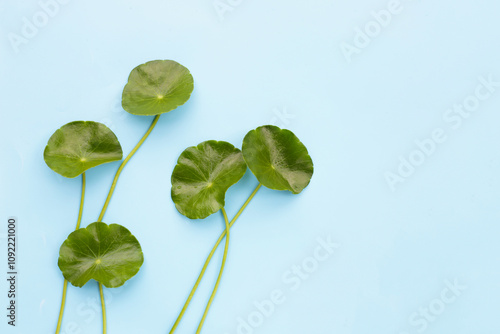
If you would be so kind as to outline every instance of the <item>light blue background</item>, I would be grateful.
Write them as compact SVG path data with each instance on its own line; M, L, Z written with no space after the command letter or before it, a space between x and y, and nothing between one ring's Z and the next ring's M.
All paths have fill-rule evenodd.
M21 34L24 16L30 20L42 9L36 0L0 2L1 214L2 221L13 214L19 218L19 323L15 329L8 327L2 310L0 328L1 333L54 333L63 282L57 266L58 247L75 226L81 179L64 179L49 169L41 156L49 136L60 126L74 120L94 120L109 124L128 153L153 119L129 115L120 108L121 92L131 68L152 59L173 59L188 67L195 78L195 89L189 102L161 118L156 129L123 173L104 221L126 225L140 239L146 258L142 271L125 286L108 293L108 333L166 333L173 323L211 247L224 227L219 213L204 221L191 221L177 213L170 199L170 174L182 149L208 139L228 140L238 146L248 130L270 122L291 129L307 145L316 167L310 186L298 196L262 189L233 228L226 272L203 333L237 334L238 318L247 319L257 310L253 302L268 299L273 290L281 290L286 298L263 323L252 329L253 333L382 334L420 333L426 323L425 333L499 333L500 272L498 268L500 204L500 87L458 126L444 119L448 109L475 93L480 75L500 82L499 1L487 0L402 1L397 15L348 61L341 50L342 43L354 43L357 28L374 27L372 12L389 8L386 0L328 1L230 1L232 10L219 17L212 0L122 1L69 1L16 53L9 40L10 33ZM63 333L101 333L101 314L91 309L98 297L97 284L90 282L84 289L69 287ZM396 173L401 157L408 159L418 148L414 141L429 138L435 129L442 129L447 137L419 167L392 191L384 176L388 171ZM83 225L96 220L118 162L90 170ZM282 278L292 266L307 262L318 244L317 238L329 238L342 245L294 291ZM177 333L193 333L215 281L222 254L219 250ZM467 287L433 319L414 324L408 319L422 308L437 307L447 280ZM227 193L227 212L232 217L257 183L250 173ZM7 304L5 279L0 280L1 310ZM5 255L5 239L0 239L1 249Z

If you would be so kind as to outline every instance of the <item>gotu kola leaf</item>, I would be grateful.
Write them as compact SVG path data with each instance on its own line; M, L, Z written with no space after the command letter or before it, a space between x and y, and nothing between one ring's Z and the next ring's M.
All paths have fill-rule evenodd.
M238 182L243 176L247 168L240 150L227 142L210 140L200 143L199 145L187 148L180 156L172 174L171 180L172 184L171 195L178 211L189 218L194 219L202 219L218 211L225 206L225 194L229 187Z
M121 160L123 155L121 146L115 134L107 127L103 124L97 122L87 121L76 121L67 124L58 129L50 138L44 152L44 159L46 163L51 169L65 177L69 178L73 178L93 167L106 163L114 161Z
M306 148L295 135L291 131L270 125L266 125L250 131L244 138L242 146L242 150L244 158L249 168L261 184L271 189L278 190L288 190L295 194L300 193L309 183L313 173L313 163Z
M71 233L61 246L58 264L65 278L74 286L81 287L87 283L91 278L110 288L119 287L138 272L144 260L140 244L134 236L123 226L116 224L108 225L102 222L95 222L84 228L79 229Z
M138 66L132 70L129 76L128 82L124 88L122 96L122 106L129 113L137 115L157 115L168 112L185 103L190 97L194 85L192 76L187 68L177 62L170 60L154 60Z

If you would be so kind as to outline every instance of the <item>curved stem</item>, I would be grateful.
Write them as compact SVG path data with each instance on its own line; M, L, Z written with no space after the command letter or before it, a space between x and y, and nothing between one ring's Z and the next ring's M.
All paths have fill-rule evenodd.
M60 310L59 315L58 321L55 334L58 334L60 331L62 323L64 312L66 299L68 282L65 278L63 286L63 291ZM79 212L77 220L77 222L75 230L78 230L80 226L82 218L84 202L85 195L86 179L85 173L86 172L82 173L82 189L80 203Z
M62 297L60 310L59 317L57 324L56 332L54 333L59 334L60 332L61 326L64 313L65 305L67 290L68 281L65 279L64 278L63 288L63 292Z
M106 334L106 310L104 297L102 284L100 282L99 285L99 289L101 301L102 310L103 322L103 334Z
M98 221L101 222L103 218L108 206L115 189L118 179L122 171L128 162L133 156L141 146L148 137L154 128L157 123L159 119L160 115L156 115L151 125L145 134L138 143L128 155L124 160L118 169L116 173L112 184L110 189L103 207L99 216Z
M225 225L226 239L223 257L221 266L219 274L213 290L209 300L205 309L205 311L199 324L196 334L200 333L207 315L214 298L219 286L220 282L224 269L226 261L230 238L229 223L226 212L223 207L221 210L224 217Z
M144 135L132 150L123 161L117 171L114 178L106 199L102 209L98 218L98 222L101 222L105 214L110 201L115 189L119 177L124 168L129 161L143 144L153 130L159 119L160 115L156 115L152 123ZM99 288L101 299L102 310L103 326L103 334L107 333L106 332L106 315L105 302L103 292L102 284L99 282Z
M75 230L78 230L80 227L81 222L82 218L84 202L85 193L86 183L86 176L84 171L82 174L82 188L80 204L79 212L78 216L77 223Z
M199 275L184 305L169 334L173 334L174 333L193 297L197 289L213 256L220 243L226 234L225 230L220 236L209 254ZM229 224L230 229L253 198L262 185L260 183L248 198L232 220Z

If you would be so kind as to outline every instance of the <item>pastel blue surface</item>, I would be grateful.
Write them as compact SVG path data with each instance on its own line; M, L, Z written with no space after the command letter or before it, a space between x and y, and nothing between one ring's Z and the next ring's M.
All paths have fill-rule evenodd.
M213 0L153 1L59 1L57 6L44 6L50 0L0 1L1 180L0 205L1 278L6 274L6 218L13 215L19 218L18 251L19 271L17 327L6 325L7 281L0 280L0 333L55 333L63 282L57 264L59 246L76 224L81 180L62 178L46 166L41 155L50 135L60 126L75 119L105 122L118 136L126 153L130 151L146 130L153 118L129 115L120 107L121 93L132 67L153 59L174 59L190 69L196 82L193 94L187 104L161 117L156 129L122 174L104 221L126 225L144 246L145 262L140 272L123 287L107 291L108 333L168 333L224 223L219 213L203 221L191 221L178 213L170 199L170 176L179 154L187 147L208 139L226 140L240 147L246 131L269 122L291 130L307 145L316 167L310 186L299 195L262 189L232 229L226 272L202 332L217 334L330 334L499 333L500 270L498 262L500 227L500 44L498 39L500 3L492 0L476 1L262 1ZM62 334L101 333L97 285L92 281L83 288L69 287ZM83 225L95 222L119 163L112 163L89 171ZM177 333L194 333L215 281L222 256L219 249ZM228 214L232 217L258 182L249 172L240 183L230 189L226 199Z

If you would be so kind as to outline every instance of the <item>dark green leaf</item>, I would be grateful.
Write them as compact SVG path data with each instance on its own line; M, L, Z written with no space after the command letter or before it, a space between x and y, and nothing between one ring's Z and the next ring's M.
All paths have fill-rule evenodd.
M58 129L50 138L44 152L44 159L46 163L51 169L65 177L74 178L90 168L106 163L122 159L122 149L118 140L114 133L103 124L97 122L87 121L76 121L67 124Z
M187 148L180 156L171 177L172 187L171 194L176 207L180 213L192 219L202 219L218 211L224 207L225 194L229 187L238 182L246 172L246 165L244 161L240 150L229 143L221 141L214 141L212 140L203 142L197 146Z
M266 125L251 131L245 136L242 147L243 156L248 166L261 184L271 189L280 190L288 190L296 194L300 193L309 183L313 173L313 163L306 148L300 141L291 131L270 125Z
M154 60L138 66L132 70L127 83L123 91L122 100L122 106L129 113L137 115L157 115L168 112L185 103L189 98L193 89L193 78L188 69L175 61L169 60Z
M91 278L110 288L119 287L138 272L143 262L143 254L139 242L125 227L115 224L108 225L101 222L91 223L88 227L79 229L71 233L61 247L58 264L66 280L75 286L81 287L87 283Z

